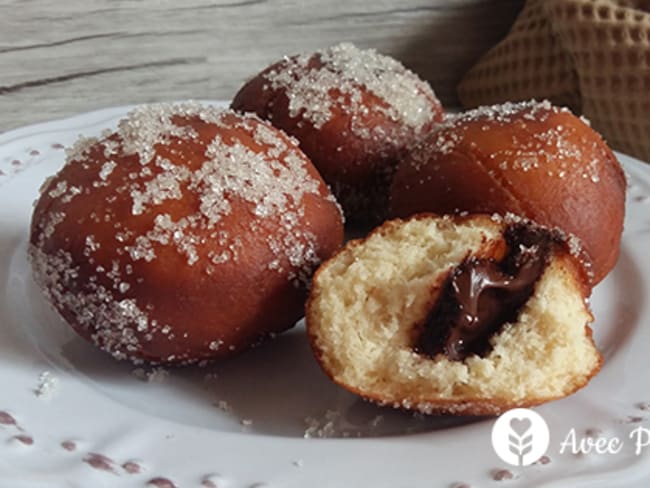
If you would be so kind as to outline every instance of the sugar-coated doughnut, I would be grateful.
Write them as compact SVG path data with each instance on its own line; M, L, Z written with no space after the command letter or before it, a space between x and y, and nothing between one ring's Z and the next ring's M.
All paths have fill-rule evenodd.
M320 266L314 278L306 313L308 335L316 356L325 372L339 385L376 403L432 414L493 415L512 408L535 405L571 394L585 385L601 366L601 357L594 344L589 326L593 319L585 300L590 288L581 260L581 248L574 238L513 215L501 216L476 215L439 217L432 214L419 214L409 219L388 221L364 239L349 242L341 251Z
M291 138L257 117L189 102L181 104L158 104L137 108L119 123L118 129L96 138L82 138L68 153L66 165L44 185L33 214L30 241L30 256L36 280L57 311L79 334L117 358L158 363L187 363L228 356L247 348L267 336L291 327L304 313L305 284L314 268L340 246L344 234L340 209L315 168Z
M244 85L235 96L231 107L237 110L253 112L298 139L302 150L309 156L343 206L347 218L352 221L376 220L385 214L388 186L395 166L409 148L442 119L442 108L431 87L394 59L372 50L362 50L348 43L343 43L313 53L288 57L268 67Z
M555 107L547 102L530 101L483 107L450 117L399 165L391 190L391 214L396 217L405 217L417 212L428 211L444 214L458 212L516 213L551 227L558 227L580 239L591 262L594 284L603 279L617 261L624 218L626 182L623 170L603 139L583 120L575 116L567 109Z

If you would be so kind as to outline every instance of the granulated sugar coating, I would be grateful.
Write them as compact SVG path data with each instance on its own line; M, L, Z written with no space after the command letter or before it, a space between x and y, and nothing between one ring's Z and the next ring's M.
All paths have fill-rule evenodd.
M463 140L463 132L473 129L474 125L483 123L479 130L489 132L496 126L507 126L511 124L519 124L522 129L526 130L526 123L545 123L553 114L572 114L567 108L553 106L547 101L532 100L518 103L507 102L499 105L485 106L464 112L448 115L443 123L438 126L436 132L439 135L426 142L445 154L451 154ZM519 170L526 172L532 169L544 169L543 165L548 162L551 157L560 161L560 171L554 171L557 177L563 178L569 165L583 157L580 145L572 142L566 135L571 129L558 124L552 124L541 131L531 131L527 140L513 135L510 146L488 154L491 159L498 159L499 168ZM598 160L594 160L584 167L584 177L598 183ZM583 139L590 145L597 148L597 141L588 141L588 137ZM417 166L423 163L421 155L412 163Z
M66 167L45 183L33 216L30 255L36 279L53 305L79 333L116 357L163 363L190 362L233 354L267 335L290 327L301 315L305 285L316 265L336 249L342 240L341 211L319 175L294 140L254 116L240 116L230 111L191 102L180 104L158 104L137 108L119 123L116 133L106 132L99 138L80 139L67 153Z
M568 109L554 106L547 101L530 101L488 106L449 116L398 165L390 192L391 216L402 217L425 211L442 214L466 212L495 213L499 214L512 213L534 220L548 227L561 229L581 242L591 264L586 270L598 282L612 269L618 257L625 207L626 182L622 168L605 142L585 121L573 115Z
M301 116L316 128L320 128L332 118L334 106L350 114L364 114L372 110L379 111L408 128L420 130L434 118L434 109L430 103L436 97L430 87L395 59L380 54L372 49L362 50L349 43L342 43L314 53L287 57L280 67L269 70L264 76L271 90L283 89L289 99L289 113L291 117ZM364 93L370 93L379 99L379 103L370 107L364 103ZM363 128L352 126L353 130L360 136L370 136Z
M253 112L297 138L301 148L312 160L334 192L352 221L376 220L385 213L386 191L397 161L423 136L442 120L442 107L430 86L396 60L371 49L361 50L348 42L306 54L289 56L265 69L241 88L233 100L232 107L237 110Z

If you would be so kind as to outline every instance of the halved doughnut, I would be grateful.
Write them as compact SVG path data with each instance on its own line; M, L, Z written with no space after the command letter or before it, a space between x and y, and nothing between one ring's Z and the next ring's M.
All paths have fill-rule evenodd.
M374 402L427 413L474 415L496 414L511 408L535 405L569 395L584 386L600 368L602 359L593 342L589 325L593 319L587 304L588 280L580 261L582 253L576 239L514 216L505 217L481 215L449 217L421 214L406 220L394 220L385 223L364 239L349 242L346 247L320 267L314 279L307 308L307 326L311 344L323 369L337 384Z

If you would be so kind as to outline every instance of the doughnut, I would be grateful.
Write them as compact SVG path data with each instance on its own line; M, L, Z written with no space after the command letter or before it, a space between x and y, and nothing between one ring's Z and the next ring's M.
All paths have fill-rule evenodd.
M433 214L419 214L406 220L394 219L383 224L364 239L352 241L320 267L314 277L306 312L308 334L315 354L324 371L334 382L374 403L430 414L494 415L515 407L531 406L564 397L584 386L600 368L602 359L593 342L589 325L593 319L586 300L589 287L577 239L514 215L498 216L479 214L440 217Z
M555 107L548 102L530 101L483 107L450 117L399 164L390 192L390 214L394 217L405 217L420 212L432 212L442 214L463 212L514 213L550 227L558 227L580 240L589 259L585 262L590 269L594 284L602 280L613 267L618 259L625 208L626 179L622 168L605 142L585 121L573 115L568 109Z
M159 364L183 364L228 357L288 328L303 315L307 281L318 263L332 254L343 242L342 212L317 171L291 138L255 116L189 102L178 104L155 104L137 108L120 121L116 132L106 131L100 138L82 138L68 151L66 165L43 185L32 216L29 252L35 280L55 309L77 333L116 358Z
M340 202L349 222L373 222L385 216L389 182L396 164L412 146L442 120L442 107L430 86L396 60L370 49L362 50L349 43L343 43L313 53L286 57L268 67L245 84L234 97L231 107L236 110L254 113L298 139L301 148L311 159Z

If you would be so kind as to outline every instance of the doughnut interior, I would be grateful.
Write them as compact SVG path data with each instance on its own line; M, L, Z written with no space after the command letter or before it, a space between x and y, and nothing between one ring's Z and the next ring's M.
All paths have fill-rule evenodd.
M325 371L336 383L372 401L421 412L477 415L496 414L510 408L533 405L566 396L582 387L599 370L601 359L592 339L589 324L593 318L587 306L581 268L569 249L556 246L530 297L520 310L515 320L505 324L489 338L489 350L485 355L472 354L461 360L451 360L443 354L431 356L416 352L414 331L433 306L449 273L468 257L487 258L503 255L505 220L486 216L456 218L419 215L406 221L396 220L385 223L365 239L350 242L342 251L321 266L314 280L307 312L308 333L317 357Z

